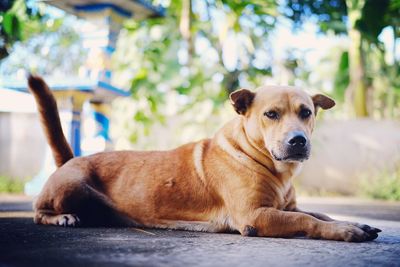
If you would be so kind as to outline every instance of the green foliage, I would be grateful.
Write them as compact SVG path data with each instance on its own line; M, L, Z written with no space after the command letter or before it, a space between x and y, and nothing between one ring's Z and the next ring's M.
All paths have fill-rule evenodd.
M384 170L380 174L376 175L378 177L371 177L364 179L361 185L362 190L362 194L377 199L391 200L400 201L400 164L393 171Z
M17 41L20 41L24 39L24 37L30 33L32 29L28 24L34 20L40 20L40 15L34 13L32 9L27 8L25 1L21 0L8 0L6 1L2 1L0 7L0 60L8 56L12 45Z
M362 15L360 20L356 23L356 27L363 33L364 38L367 38L371 42L378 42L378 37L381 32L388 24L387 18L389 9L390 0L367 0L362 10Z
M349 11L346 0L335 0L331 1L317 0L288 0L286 3L285 15L294 22L294 27L299 28L306 21L312 20L317 22L320 31L325 33L332 30L335 34L347 34L347 27L346 25ZM361 19L356 24L357 29L363 33L364 37L368 38L372 42L377 42L377 38L384 27L395 24L398 25L400 15L399 0L365 0L365 3L361 11Z
M189 32L182 32L181 25L186 22L182 19L183 1L171 1L167 9L167 16L163 18L141 21L128 21L125 25L126 32L120 38L120 45L117 50L115 59L120 63L115 68L117 72L129 72L133 74L130 85L133 98L139 102L142 98L148 101L139 105L133 118L136 122L140 122L144 127L132 127L133 132L130 140L137 140L137 136L141 136L152 123L165 122L166 118L166 96L172 92L177 94L180 100L178 114L186 111L199 103L212 100L214 111L226 101L228 94L242 86L251 85L255 88L259 83L260 77L271 74L271 62L266 62L257 61L256 55L268 50L268 44L266 40L268 33L275 25L277 13L277 5L275 1L240 1L228 0L208 1L192 0L191 15ZM236 55L230 55L232 50L236 50ZM122 43L129 43L128 47Z
M334 86L333 95L335 99L336 100L341 101L343 102L345 98L345 92L348 87L350 81L349 72L349 59L348 52L344 50L341 55L338 67L336 73L334 82Z
M382 59L386 52L382 41L378 38L384 28L391 27L394 32L393 36L396 40L400 35L400 0L367 0L363 1L353 0L316 1L310 0L288 0L286 3L285 16L293 21L295 30L299 28L307 21L316 22L319 26L319 31L323 33L348 34L350 41L351 52L342 54L334 83L335 87L334 93L339 100L353 100L347 105L352 106L357 116L363 116L370 112L370 116L377 114L382 105L390 110L379 114L389 117L396 117L396 107L397 92L399 87L396 76L399 63L393 55L393 63L389 64L384 60L378 60L380 65L376 67L376 54L382 53ZM380 101L385 98L386 103L377 105L373 103ZM370 94L372 90L373 96L379 98L371 99L365 95ZM347 95L352 97L344 97L346 89L351 90ZM386 91L387 97L382 97L382 91ZM385 78L387 82L381 83Z
M87 52L81 43L81 38L74 28L79 21L71 15L66 15L63 17L52 17L48 15L43 15L40 20L32 20L24 25L23 39L12 44L8 43L7 46L8 51L14 51L0 62L0 75L12 77L20 70L27 70L45 75L57 75L57 72L65 76L74 76L78 71L79 67L83 65L86 57L85 53ZM37 8L45 12L52 7L39 5Z
M379 43L378 37L384 28L388 26L392 26L396 29L397 33L397 37L399 36L400 18L400 0L367 0L362 10L362 15L360 20L356 23L356 27L363 33L363 37L367 39L370 43Z
M318 0L286 0L286 7L284 10L284 15L288 18L292 20L296 29L299 29L305 21L311 20L316 22L319 26L319 30L325 33L329 31L332 31L337 34L347 33L346 21L347 19L347 6L345 0L334 0L330 1Z
M65 27L64 18L54 18L46 13L48 6L43 3L33 1L17 0L5 0L0 2L0 61L8 57L15 47L15 44L21 43L29 43L30 47L25 47L29 52L35 54L40 54L42 47L45 47L48 42L56 42L56 46L52 47L52 51L61 50L65 53L65 49L70 47L71 44L76 43L78 36L75 32L67 29L71 29L71 27ZM52 60L60 66L60 53L52 53L52 55L56 55ZM39 70L35 70L45 74L47 71ZM53 66L47 66L53 71L55 63ZM40 33L39 40L34 40Z
M3 176L0 176L0 193L22 193L24 189L24 181L18 180Z

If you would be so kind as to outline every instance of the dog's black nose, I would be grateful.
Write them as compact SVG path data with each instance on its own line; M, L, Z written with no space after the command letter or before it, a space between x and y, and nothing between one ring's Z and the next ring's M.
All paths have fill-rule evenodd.
M289 135L288 140L287 142L290 147L297 148L303 148L307 144L307 140L303 132L302 132L294 131L296 132L291 132Z

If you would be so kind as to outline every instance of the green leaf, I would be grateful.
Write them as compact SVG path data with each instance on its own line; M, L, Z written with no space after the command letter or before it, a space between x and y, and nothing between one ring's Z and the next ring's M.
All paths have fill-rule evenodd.
M383 28L387 26L386 22L384 18L389 8L390 0L367 0L362 10L362 15L361 19L356 22L356 28L361 31L364 37L368 38L370 42L377 43L378 41L378 37L381 32Z
M349 55L347 51L346 51L341 54L341 55L339 64L336 73L334 83L334 89L333 93L335 98L339 100L343 101L345 97L345 90L346 90L348 86L350 81L349 70Z
M21 27L20 22L17 16L13 13L6 13L3 17L3 22L2 22L4 30L9 37L14 40L20 40L21 36Z

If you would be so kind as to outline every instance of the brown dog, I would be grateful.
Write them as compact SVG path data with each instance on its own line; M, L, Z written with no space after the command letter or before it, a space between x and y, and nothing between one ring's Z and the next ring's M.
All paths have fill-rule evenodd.
M237 231L246 236L289 237L301 234L313 238L352 241L365 241L377 238L379 229L355 223L334 221L326 215L302 212L296 207L295 192L291 182L292 177L298 172L302 162L310 156L310 138L318 108L329 109L335 105L333 100L320 94L310 97L302 90L290 87L262 87L255 93L245 89L234 92L230 95L231 102L239 115L219 130L213 138L187 144L170 151L135 152L127 151L100 153L85 157L75 158L62 132L55 100L44 81L38 77L30 76L29 87L36 99L43 126L53 153L58 169L49 179L35 203L35 223L67 226L84 225L136 225L150 227L216 232Z

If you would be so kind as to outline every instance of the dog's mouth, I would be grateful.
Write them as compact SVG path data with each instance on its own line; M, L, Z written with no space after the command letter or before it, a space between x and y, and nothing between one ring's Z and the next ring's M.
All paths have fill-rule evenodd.
M309 158L309 154L307 151L299 153L292 153L287 155L281 156L279 156L272 151L272 153L271 153L274 159L278 161L291 162L302 162L308 159Z

